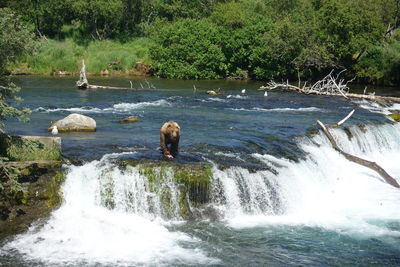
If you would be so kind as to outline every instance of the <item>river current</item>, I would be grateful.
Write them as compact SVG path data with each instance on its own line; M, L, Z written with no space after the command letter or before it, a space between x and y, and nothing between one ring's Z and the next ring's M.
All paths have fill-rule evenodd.
M334 129L333 133L340 147L347 152L377 162L400 183L400 126L392 122L385 114L399 106L381 106L365 101L352 101L340 98L305 95L279 91L268 92L268 96L257 90L263 83L224 81L180 81L153 79L111 78L90 78L93 84L129 87L129 79L138 90L78 90L73 87L75 78L21 77L15 82L23 88L20 94L25 101L20 105L32 109L31 122L23 123L12 120L8 122L8 131L15 134L38 135L50 135L47 130L51 123L73 113L88 115L97 121L96 133L61 134L63 155L75 164L66 165L68 172L63 188L64 203L49 218L36 222L28 232L0 242L0 265L21 266L182 266L190 265L235 266L246 264L272 266L303 265L319 266L376 265L400 265L400 191L385 183L375 172L350 162L332 149L327 139L318 130L316 119L328 124L336 123L354 109L356 113L344 124L345 128ZM216 220L208 218L184 222L178 215L167 220L144 200L148 195L145 178L133 167L124 171L112 162L119 158L159 160L159 130L163 122L173 119L180 124L182 131L178 163L212 163L213 189L211 205L220 214ZM100 195L106 179L115 185L115 207L111 209L101 204ZM118 121L132 115L139 117L139 123L122 124ZM214 96L206 95L205 90L219 90L221 94ZM399 90L391 89L391 93L400 94Z

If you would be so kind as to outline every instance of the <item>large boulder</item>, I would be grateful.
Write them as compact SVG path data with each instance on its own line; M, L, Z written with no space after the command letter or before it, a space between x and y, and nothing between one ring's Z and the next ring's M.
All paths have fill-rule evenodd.
M61 132L92 132L96 131L96 121L90 117L79 114L71 114L63 119L56 122L52 124L50 128L47 130L51 131L53 126L57 126L58 131Z

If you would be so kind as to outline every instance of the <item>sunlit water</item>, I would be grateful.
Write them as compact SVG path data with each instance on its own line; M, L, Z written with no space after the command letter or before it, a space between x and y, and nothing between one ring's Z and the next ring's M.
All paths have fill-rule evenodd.
M0 264L16 266L65 266L204 265L339 265L400 265L400 191L387 184L373 171L349 162L332 149L327 139L321 134L312 134L317 118L328 124L340 121L352 108L357 111L346 124L348 130L334 129L333 133L340 147L349 153L377 162L400 182L400 128L384 116L392 107L380 107L367 102L353 102L338 98L306 96L282 92L270 92L267 97L257 90L259 83L195 81L190 82L156 80L133 80L134 85L148 89L135 91L109 91L105 90L79 91L73 88L73 78L53 79L28 77L20 79L24 104L34 110L29 124L10 122L9 131L20 134L49 135L46 130L50 123L74 112L92 116L98 123L97 133L83 134L62 134L64 155L69 158L86 160L82 166L68 166L68 175L63 187L64 203L49 219L36 222L28 232L2 242ZM147 191L145 178L133 167L122 170L111 162L118 157L159 160L158 141L159 129L163 122L172 118L182 126L181 153L177 160L182 163L207 162L213 164L212 205L220 215L218 220L182 221L177 214L171 220L163 217L158 198ZM113 185L115 206L111 209L104 204L103 194L109 184ZM126 86L130 78L93 80L97 83ZM131 115L139 116L141 122L133 124L120 124L118 120ZM216 96L205 95L203 91L220 87L223 94ZM173 196L177 188L167 181ZM239 93L246 87L246 94ZM193 91L193 83L198 91Z

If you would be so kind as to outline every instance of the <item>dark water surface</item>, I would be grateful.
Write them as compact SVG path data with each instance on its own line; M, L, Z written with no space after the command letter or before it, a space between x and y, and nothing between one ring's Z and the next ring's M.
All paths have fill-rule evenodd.
M220 152L239 154L243 159L250 160L247 155L251 153L265 153L295 159L300 155L293 138L304 135L311 129L316 129L316 118L328 124L337 122L352 109L357 109L350 124L388 121L385 117L379 114L372 113L345 99L329 97L304 95L287 92L272 92L266 97L257 89L263 84L259 82L216 81L189 81L154 79L108 78L93 77L89 80L94 84L128 87L131 79L135 88L146 88L138 90L78 90L74 87L75 77L58 78L24 77L17 80L22 89L21 96L24 100L22 105L30 108L33 112L28 123L8 122L9 131L16 134L37 135L51 135L47 130L51 123L63 118L72 113L80 113L94 118L97 123L97 133L76 133L60 134L63 141L63 154L67 157L90 160L99 158L107 153L136 150L138 158L159 159L159 130L164 121L175 120L180 124L182 131L180 160L185 161L202 161L204 156L216 160L223 160ZM122 124L118 121L129 116L138 116L140 123ZM205 90L217 90L219 87L222 93L216 97L205 94ZM241 89L246 89L246 94L241 93ZM198 89L194 93L193 84ZM227 165L232 165L231 158Z

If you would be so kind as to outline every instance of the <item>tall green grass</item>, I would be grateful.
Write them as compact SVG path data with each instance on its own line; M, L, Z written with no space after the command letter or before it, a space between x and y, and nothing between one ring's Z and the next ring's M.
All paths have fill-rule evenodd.
M146 38L139 38L123 43L109 40L103 41L93 41L87 46L82 46L69 39L63 41L47 40L42 40L39 44L37 51L32 54L23 56L19 61L10 67L10 70L15 73L52 74L59 71L65 71L71 73L75 73L79 72L81 65L81 60L85 59L86 69L87 73L91 73L98 74L102 71L106 70L110 73L130 73L135 67L137 61L141 61L146 64L150 64L149 50L150 40Z

